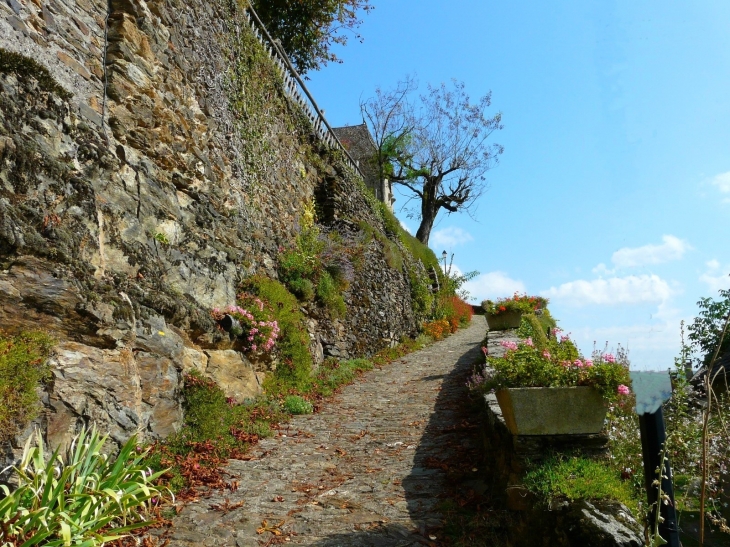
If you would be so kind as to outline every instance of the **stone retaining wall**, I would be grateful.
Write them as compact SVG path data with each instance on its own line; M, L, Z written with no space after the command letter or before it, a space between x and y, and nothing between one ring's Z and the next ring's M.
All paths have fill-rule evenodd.
M342 161L319 144L298 104L289 101L276 66L253 35L237 0L0 0L0 329L11 331L39 328L49 331L60 341L52 358L54 377L44 393L45 412L39 421L51 446L65 443L81 424L95 422L120 442L137 430L152 438L165 436L181 424L180 390L184 371L195 368L219 380L241 397L259 394L262 369L232 350L209 316L209 309L234 304L238 282L253 273L275 277L278 248L294 243L303 209L314 200L333 230L351 230L363 221L382 233L382 222L363 195L356 177ZM313 354L321 360L327 354L345 357L371 353L416 330L406 271L389 267L381 244L374 238L364 248L365 259L344 297L349 309L346 319L334 321L318 306L306 306Z

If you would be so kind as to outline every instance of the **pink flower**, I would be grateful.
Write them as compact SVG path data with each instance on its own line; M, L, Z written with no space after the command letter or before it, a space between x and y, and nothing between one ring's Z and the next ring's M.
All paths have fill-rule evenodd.
M544 349L542 353L542 356L547 359L550 359L551 357L551 356L550 352L546 349Z
M567 360L562 360L560 364L564 367L569 367L571 366L571 362Z
M622 384L618 386L618 390L617 390L620 395L627 395L630 393L630 389L625 385Z
M257 346L256 344L252 344L251 349L252 351L256 351L257 350Z
M587 367L592 367L593 365L593 361L590 359L586 359L584 362L584 366Z
M609 363L615 363L616 361L615 357L614 355L610 353L607 353L603 355L603 360Z
M501 345L509 350L516 350L518 346L516 342L512 341L502 340Z
M483 346L482 345L481 349L484 355L486 356L488 355L488 351L487 347Z
M563 342L565 342L570 340L570 337L567 335L563 335L560 337L560 341Z
M524 344L530 347L534 347L534 345L533 341L531 337L528 337L524 342Z
M582 361L580 359L576 359L573 363L573 365L579 368L581 368L584 366Z

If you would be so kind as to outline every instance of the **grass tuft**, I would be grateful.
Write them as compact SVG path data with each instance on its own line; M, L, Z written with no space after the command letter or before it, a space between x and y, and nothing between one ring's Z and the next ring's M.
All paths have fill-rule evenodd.
M556 498L564 498L570 501L581 499L590 500L612 499L621 502L637 514L638 506L638 501L630 484L621 480L620 476L603 462L582 457L575 456L567 458L560 456L551 456L528 471L524 478L524 484L532 492L536 494L547 503Z

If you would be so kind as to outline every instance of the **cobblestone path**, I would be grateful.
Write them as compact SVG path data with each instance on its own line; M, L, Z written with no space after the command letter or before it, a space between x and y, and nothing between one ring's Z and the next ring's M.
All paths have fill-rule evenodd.
M451 451L475 440L459 431L457 407L466 403L465 374L481 356L480 345L486 331L484 316L475 316L470 326L440 342L370 372L325 403L318 414L295 417L273 438L264 440L253 450L254 461L231 461L227 470L238 483L237 491L223 491L186 506L175 519L169 546L225 546L248 547L276 544L330 546L403 546L440 544L433 531L439 529L438 494L443 490L446 473L436 465Z

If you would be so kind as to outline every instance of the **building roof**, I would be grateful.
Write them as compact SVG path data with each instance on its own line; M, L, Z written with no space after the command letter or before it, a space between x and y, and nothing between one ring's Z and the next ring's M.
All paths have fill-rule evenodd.
M377 164L377 146L366 124L364 123L358 125L333 128L333 131L337 137L353 159L357 162L360 170L364 175L366 184L374 189L380 186L380 181L379 172Z
M353 158L365 157L370 158L377 152L377 146L371 135L367 125L364 123L360 125L333 128L334 133Z

